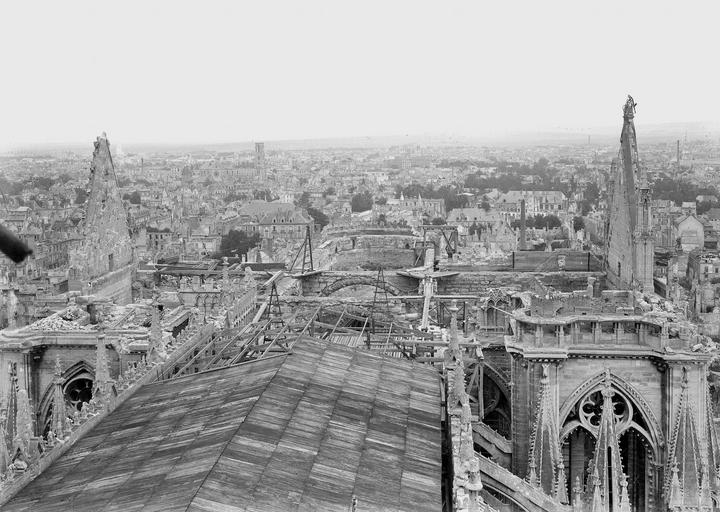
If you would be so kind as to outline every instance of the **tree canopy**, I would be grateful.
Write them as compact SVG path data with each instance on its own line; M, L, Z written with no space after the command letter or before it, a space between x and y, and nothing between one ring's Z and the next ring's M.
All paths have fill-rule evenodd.
M224 197L224 202L228 203L236 201L244 201L248 199L247 195L243 193L232 192L230 193Z
M556 215L546 215L538 214L534 216L528 216L526 219L526 228L545 229L552 229L560 227L562 224L561 220ZM520 228L521 224L520 219L516 219L511 223L511 227L514 229Z
M327 215L321 211L315 208L311 207L307 207L306 210L308 214L312 217L316 225L319 225L321 229L325 227L329 223L329 219Z
M298 206L302 208L306 208L306 209L310 207L310 196L309 192L305 191L303 191L301 196L300 197L300 198L295 201L296 206Z
M260 241L260 237L259 233L255 232L249 235L245 231L239 230L230 230L228 234L222 237L218 256L236 257L247 254L250 249L256 247Z
M130 194L127 193L122 196L123 200L128 200L131 204L135 204L137 205L141 204L141 197L138 191L135 191Z
M74 203L77 205L80 205L85 203L87 199L88 194L86 190L83 188L75 188L76 195Z
M715 195L717 198L718 192L713 186L700 186L694 183L688 181L675 179L670 177L665 177L657 181L653 184L652 191L653 199L659 199L672 200L678 207L683 202L695 202L698 195Z
M576 215L573 219L573 229L576 233L577 232L585 228L584 218L577 216Z
M367 211L372 209L373 202L373 198L369 191L365 191L360 193L353 195L351 202L351 210L354 212L360 212Z

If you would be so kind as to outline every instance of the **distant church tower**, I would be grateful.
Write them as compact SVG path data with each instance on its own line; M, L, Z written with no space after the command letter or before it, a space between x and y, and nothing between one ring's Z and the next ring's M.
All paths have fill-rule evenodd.
M256 142L255 145L255 163L256 175L259 180L265 181L267 178L265 158L264 143L262 142Z
M607 274L611 285L618 288L632 288L639 285L646 292L653 292L654 246L652 230L651 195L645 171L640 166L637 149L636 134L633 120L636 103L629 95L623 110L623 126L620 140L621 144L619 155L613 162L611 170L611 197L609 202L607 256Z

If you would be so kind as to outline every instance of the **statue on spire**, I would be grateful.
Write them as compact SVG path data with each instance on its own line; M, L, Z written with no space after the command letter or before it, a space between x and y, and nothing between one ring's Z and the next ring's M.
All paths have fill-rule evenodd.
M629 94L623 109L623 115L626 120L633 119L636 109L637 104L634 100Z

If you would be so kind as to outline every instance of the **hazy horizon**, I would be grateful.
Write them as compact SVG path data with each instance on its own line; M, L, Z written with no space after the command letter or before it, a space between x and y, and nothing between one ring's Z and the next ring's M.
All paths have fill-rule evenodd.
M581 137L619 134L622 106L628 93L638 101L637 130L655 125L704 124L713 135L720 125L720 103L713 64L715 4L700 2L605 2L595 5L562 0L550 3L524 1L508 3L447 2L339 2L323 1L258 3L221 1L207 3L130 1L117 4L37 2L1 4L0 43L6 50L2 66L4 79L0 84L0 152L22 148L88 144L104 130L114 144L130 147L145 144L170 146L236 144L251 141L291 141L377 137L435 137L494 140L520 133L568 133Z
M409 144L425 146L444 146L527 147L553 145L579 145L604 146L616 144L621 130L621 119L616 126L583 131L561 130L528 131L510 130L490 136L468 136L448 134L408 134L370 135L264 140L266 150L310 150L356 148L379 148ZM155 152L192 151L215 151L252 152L258 140L166 142L148 141L128 143L114 139L111 133L107 133L113 152L120 150L126 154L135 154ZM660 123L651 125L636 123L639 142L646 144L666 142L671 143L680 140L691 142L720 138L720 126L712 126L708 123ZM87 141L79 141L27 144L0 150L0 155L67 152L76 153L92 152L92 142L99 134L89 134Z

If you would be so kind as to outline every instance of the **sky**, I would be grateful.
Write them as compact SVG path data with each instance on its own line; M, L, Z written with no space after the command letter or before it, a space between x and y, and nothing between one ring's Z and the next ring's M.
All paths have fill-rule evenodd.
M596 127L619 127L622 106L628 93L638 102L636 123L720 122L720 98L717 24L720 3L713 1L503 1L343 0L235 1L19 1L0 3L0 150L31 144L90 142L104 130L114 143L199 143L414 134L481 136L509 131L556 130L588 131Z

